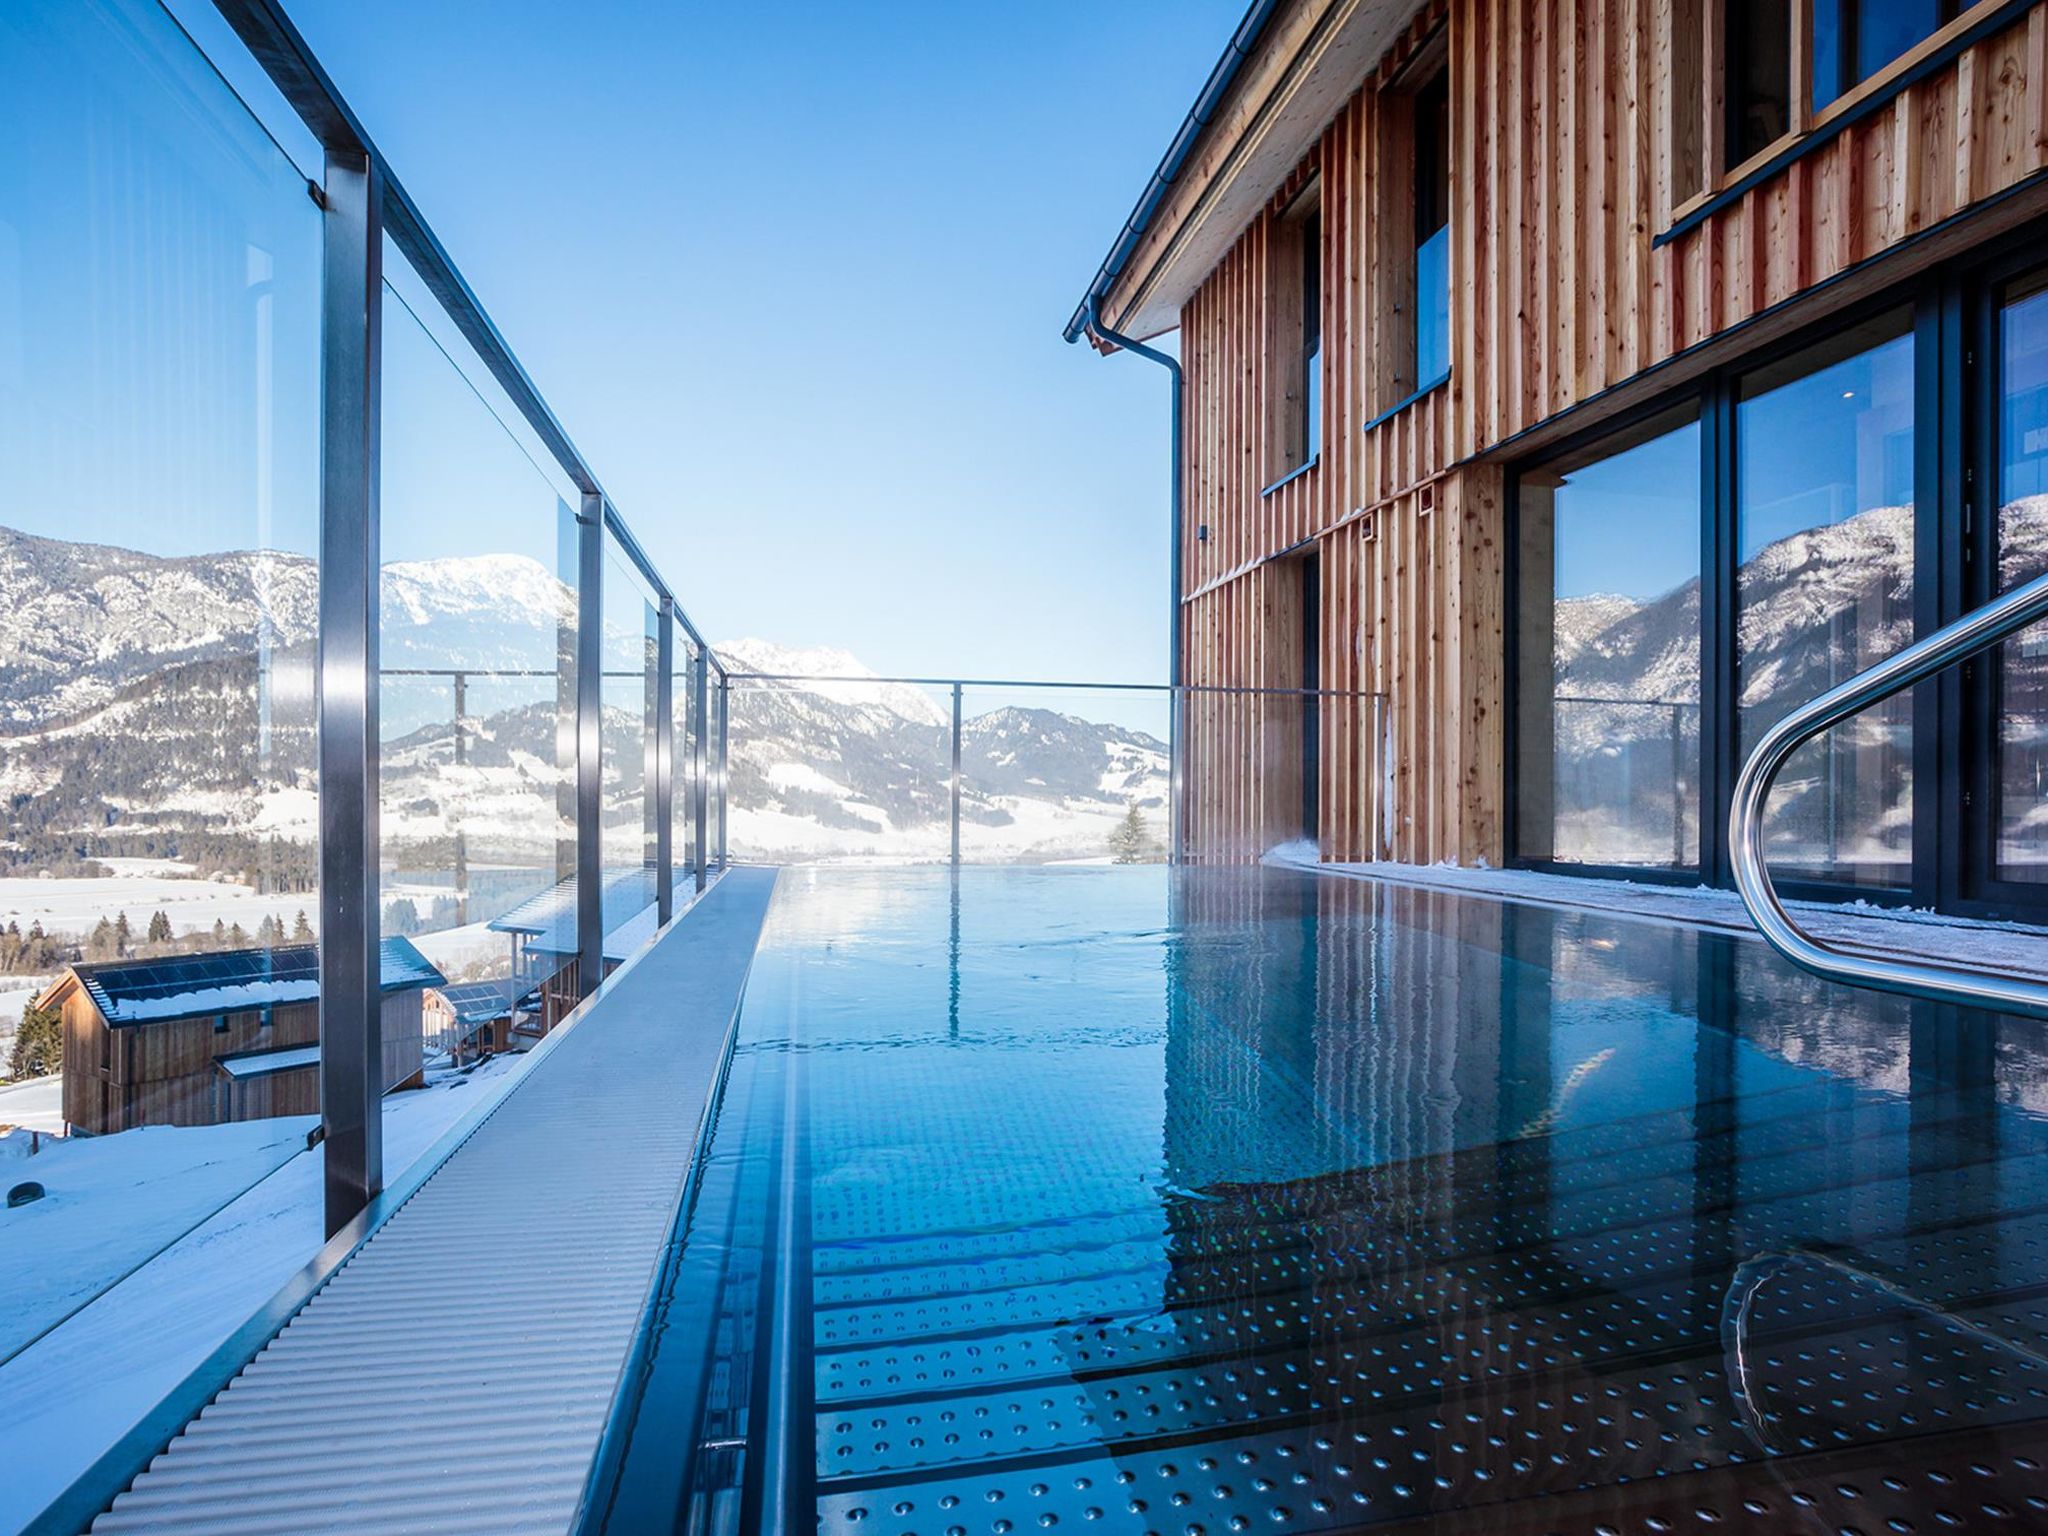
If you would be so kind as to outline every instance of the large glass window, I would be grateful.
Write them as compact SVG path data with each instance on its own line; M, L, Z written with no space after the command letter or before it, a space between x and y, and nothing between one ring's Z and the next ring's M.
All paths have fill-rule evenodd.
M1736 410L1737 636L1740 741L1745 750L1785 713L1910 643L1913 630L1914 457L1913 350L1909 313L1901 310L1743 378ZM1903 886L1910 876L1912 767L1910 695L1901 695L1845 723L1795 753L1781 776L1767 816L1768 849L1775 865L1788 872L1865 884Z
M1519 483L1518 852L1522 857L1566 862L1675 868L1695 866L1699 860L1700 598L1700 428L1689 408L1584 454L1523 473Z
M2001 591L2048 572L2048 281L2038 277L2007 291L1999 314L1997 584ZM2038 625L2003 646L1997 662L1996 874L2006 880L2048 881L2048 625Z
M1955 15L1961 0L1812 0L1812 106L1817 112L1927 38Z

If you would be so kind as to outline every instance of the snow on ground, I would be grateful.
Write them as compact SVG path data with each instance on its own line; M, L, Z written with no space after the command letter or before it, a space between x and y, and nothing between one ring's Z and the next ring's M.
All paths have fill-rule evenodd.
M1538 871L1386 863L1318 864L1313 844L1301 843L1269 850L1265 862L1356 877L1604 912L1619 917L1690 924L1752 934L1756 931L1737 892L1702 886L1669 886ZM1846 903L1786 901L1802 926L1818 939L1853 950L1922 956L1937 942L1942 961L2048 976L2048 932L2031 925L1960 918L1926 910L1878 908L1860 900ZM1937 941L1927 929L1942 929Z
M950 825L943 819L901 829L888 825L881 809L845 801L845 809L884 823L882 831L827 827L808 817L747 806L731 807L729 840L736 856L782 862L934 862L950 857ZM1006 812L1010 822L996 827L972 819L978 805L969 805L961 827L963 857L970 861L1027 863L1089 859L1107 854L1109 836L1126 814L1126 804L1082 799L1058 801L997 795L979 803Z
M61 1136L65 1129L62 1113L62 1073L53 1073L46 1076L0 1085L0 1132L14 1128L41 1133L47 1136ZM6 1145L5 1135L0 1135L0 1148ZM5 1255L0 1252L0 1267L4 1267ZM0 1222L4 1222L5 1213L0 1211Z
M144 875L118 875L113 877L68 879L17 876L0 878L0 927L14 920L25 933L33 922L41 922L46 932L82 939L103 916L111 919L126 910L133 928L142 931L155 911L164 911L177 933L211 928L216 921L240 924L252 933L265 916L276 916L289 930L297 913L305 910L310 920L317 914L317 897L311 893L265 895L238 883Z
M122 1280L0 1368L0 1399L19 1406L8 1418L7 1476L0 1478L0 1530L17 1530L39 1512L279 1289L317 1251L323 1240L322 1153L317 1149L292 1157L139 1270ZM386 1182L394 1181L496 1083L523 1072L529 1057L497 1057L472 1074L384 1100Z
M285 1161L304 1151L306 1135L318 1123L316 1115L187 1128L150 1127L99 1137L37 1138L22 1130L0 1138L0 1181L10 1187L30 1179L45 1186L44 1198L13 1209L0 1208L0 1359L5 1359L235 1198Z
M196 866L187 862L160 858L103 855L96 857L94 861L109 868L116 877L188 878L196 873Z

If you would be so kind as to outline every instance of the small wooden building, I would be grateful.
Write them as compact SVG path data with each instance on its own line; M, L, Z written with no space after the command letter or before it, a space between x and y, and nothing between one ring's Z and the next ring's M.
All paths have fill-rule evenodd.
M429 1048L446 1052L457 1064L514 1049L513 1028L522 1016L539 1012L539 999L531 995L521 998L519 984L511 978L494 978L429 988L424 995L424 1032Z
M37 1005L58 1008L63 1022L63 1118L79 1134L106 1134L148 1125L193 1126L319 1111L318 947L292 945L71 966L39 999ZM418 1085L422 1068L422 996L425 988L442 984L442 975L405 939L389 939L382 944L384 1081L387 1089Z
M583 994L576 931L577 883L573 874L493 920L488 926L511 937L513 975L537 994L538 1013L523 1010L511 1023L516 1042L522 1047L547 1034L580 1002ZM601 891L604 973L608 977L626 957L652 937L657 925L652 871L640 869L608 872Z

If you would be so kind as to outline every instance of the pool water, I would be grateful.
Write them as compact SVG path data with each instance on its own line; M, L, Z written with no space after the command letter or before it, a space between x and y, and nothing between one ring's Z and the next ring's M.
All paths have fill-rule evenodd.
M2048 1048L2038 1026L1828 986L1791 970L1751 939L1287 870L785 870L753 971L700 1191L675 1246L606 1528L897 1533L1336 1531L1374 1525L1497 1532L2048 1529L2048 1122Z

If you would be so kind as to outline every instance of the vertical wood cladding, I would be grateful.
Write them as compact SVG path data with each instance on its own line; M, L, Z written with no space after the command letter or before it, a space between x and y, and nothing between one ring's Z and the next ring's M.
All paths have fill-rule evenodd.
M1384 696L1381 704L1330 699L1321 705L1319 837L1325 858L1500 862L1504 781L1503 470L1480 456L1519 433L1876 256L2048 167L2048 5L2037 6L1677 238L1654 246L1688 189L1677 163L1697 130L1674 96L1689 61L1672 57L1673 28L1700 12L1689 0L1434 0L1184 307L1180 340L1188 387L1183 619L1187 681L1200 687L1294 686L1302 665L1279 567L1311 547L1321 554L1322 686ZM1406 66L1440 47L1448 60L1451 125L1450 381L1389 414L1378 328L1404 324L1408 253L1388 245L1377 209L1409 196ZM1257 853L1300 806L1299 706L1210 695L1189 705L1188 834L1198 858ZM1312 177L1321 188L1324 431L1319 461L1277 488L1266 489L1268 402L1281 374L1268 307L1277 219Z

